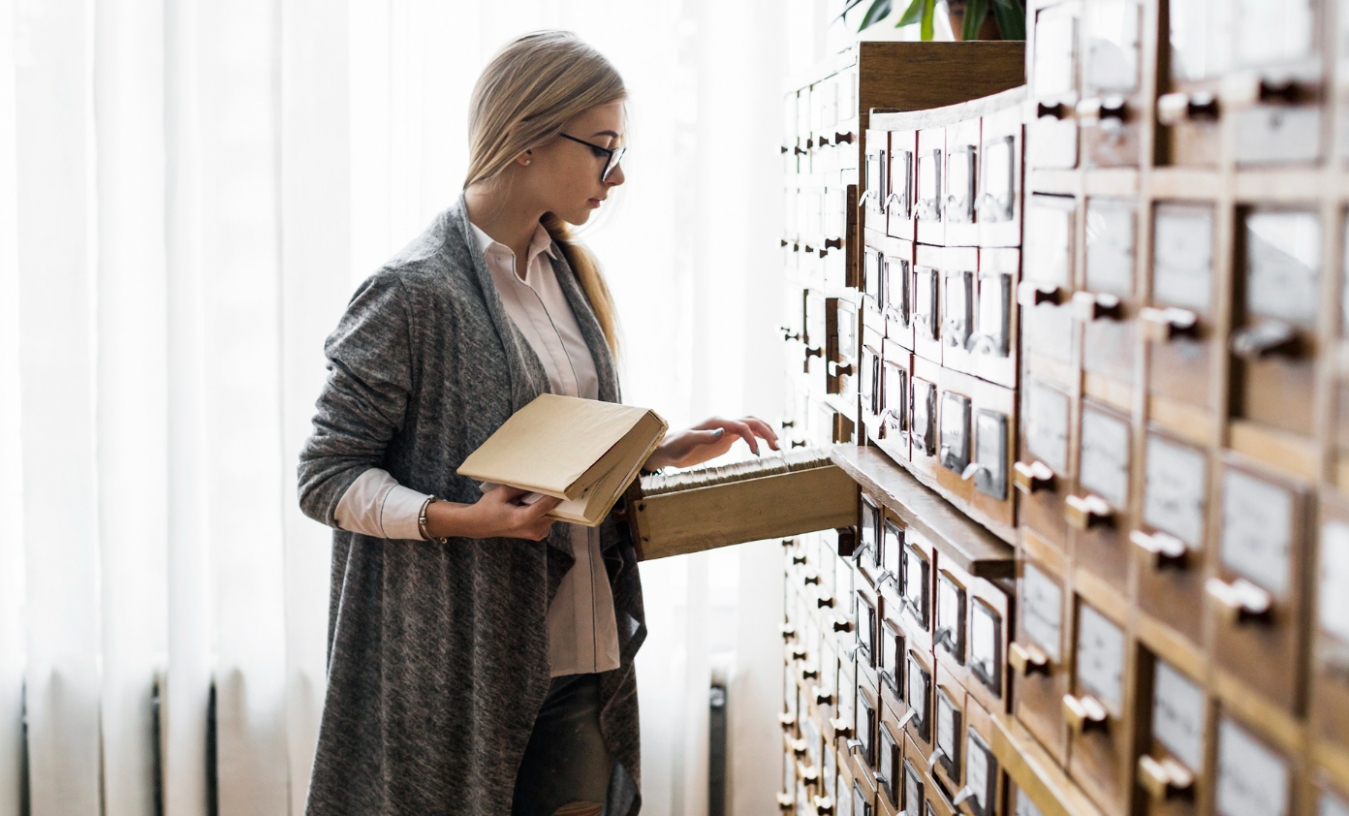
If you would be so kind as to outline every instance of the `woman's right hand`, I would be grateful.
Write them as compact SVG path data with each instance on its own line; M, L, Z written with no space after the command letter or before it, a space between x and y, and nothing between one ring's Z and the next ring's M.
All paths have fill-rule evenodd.
M529 491L503 486L499 486L487 492L475 504L461 504L449 502L434 502L427 508L427 526L429 534L436 538L444 537L487 538L504 537L540 541L547 537L554 520L545 516L561 502L558 498L544 497L530 505L519 501Z

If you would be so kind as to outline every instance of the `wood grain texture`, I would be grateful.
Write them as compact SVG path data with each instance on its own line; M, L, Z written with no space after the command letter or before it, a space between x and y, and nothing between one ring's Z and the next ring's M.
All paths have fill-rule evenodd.
M1013 548L962 514L940 496L917 481L915 477L900 469L877 449L841 445L834 448L832 454L833 461L872 495L878 498L909 526L916 528L937 546L940 559L948 559L973 576L989 579L1014 577L1015 557Z
M1044 816L1101 816L1101 812L1069 778L1066 773L1040 745L1021 723L1004 713L992 717L993 728L991 748L999 763L1020 790L1024 791Z

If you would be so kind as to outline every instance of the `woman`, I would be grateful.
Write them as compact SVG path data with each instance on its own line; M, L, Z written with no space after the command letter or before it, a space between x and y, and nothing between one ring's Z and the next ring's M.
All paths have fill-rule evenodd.
M614 365L615 320L609 292L592 257L569 239L567 224L582 224L624 178L621 166L625 91L620 77L603 57L568 33L544 32L520 38L496 56L476 84L470 114L470 167L463 195L418 238L359 287L325 349L331 370L299 468L301 506L309 516L335 527L330 609L329 680L307 809L312 816L386 814L600 814L624 816L638 809L639 737L633 658L645 635L640 583L632 545L611 518L596 530L547 521L555 499L524 505L518 491L502 487L486 492L454 471L508 417L544 391L611 401L620 400ZM773 431L760 420L714 420L668 435L646 467L694 465L724 453L740 437L758 452L757 436L778 447Z

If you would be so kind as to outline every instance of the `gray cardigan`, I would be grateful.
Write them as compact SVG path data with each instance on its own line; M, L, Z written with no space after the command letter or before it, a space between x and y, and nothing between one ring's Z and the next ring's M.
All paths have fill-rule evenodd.
M546 620L547 605L573 560L565 525L556 525L546 543L512 539L452 539L447 546L418 541L385 540L335 529L331 575L327 690L306 811L312 816L431 816L451 814L508 815L514 777L550 682ZM317 403L314 432L299 455L299 502L306 515L334 527L336 505L352 482L369 467L385 468L402 484L457 502L473 502L481 495L475 481L455 475L456 467L511 415L549 387L544 368L505 312L483 258L476 252L462 197L413 242L361 285L325 346L330 375ZM601 545L613 590L620 641L621 668L601 674L601 727L607 746L618 762L608 800L609 816L631 816L639 810L639 727L633 656L646 636L640 581L632 543L611 518L601 527ZM553 266L596 362L602 401L620 400L614 364L589 302L559 251Z

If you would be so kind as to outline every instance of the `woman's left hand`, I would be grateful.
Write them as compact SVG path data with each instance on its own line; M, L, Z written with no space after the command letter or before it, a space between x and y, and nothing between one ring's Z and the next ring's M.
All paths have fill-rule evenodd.
M773 451L779 450L777 436L767 423L755 417L745 417L738 420L713 417L697 425L668 435L647 461L645 468L653 470L666 466L689 467L706 462L727 452L738 439L743 438L757 456L760 452L758 438L762 438Z

